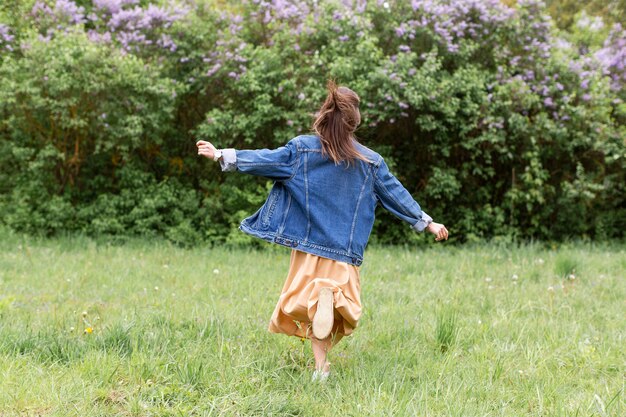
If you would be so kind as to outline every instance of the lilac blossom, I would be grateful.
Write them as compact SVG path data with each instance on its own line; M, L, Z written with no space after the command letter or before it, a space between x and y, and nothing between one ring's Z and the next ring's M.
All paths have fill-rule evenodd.
M0 25L0 49L4 49L12 52L13 48L12 43L14 39L14 36L10 34L10 29L7 25L1 24Z
M92 0L95 9L104 11L111 15L115 14L121 11L124 6L131 5L139 4L139 0Z
M57 0L54 7L54 13L58 16L63 16L67 18L71 24L80 24L85 22L84 7L77 6L75 2L71 0Z
M77 6L75 2L71 0L57 0L52 7L41 0L38 0L33 6L30 13L38 23L48 22L49 25L53 25L59 30L64 29L72 25L81 24L86 22L84 6Z
M98 43L111 43L112 37L111 38L111 33L109 32L100 33L92 29L90 29L87 33L88 38L93 42Z
M215 74L222 66L220 63L216 63L210 68L206 74L209 77Z
M396 36L401 37L405 36L412 40L415 36L417 29L430 29L444 45L449 52L454 53L458 52L463 39L470 38L476 39L491 32L491 27L508 20L514 16L515 10L503 4L498 0L411 0L411 6L417 14L418 19L413 19L400 25L396 30Z
M139 6L139 0L93 0L93 8L86 18L84 8L77 6L74 0L56 0L54 4L49 5L42 0L38 0L31 10L31 15L44 33L40 33L40 39L47 41L53 37L56 31L67 30L70 26L85 23L89 20L93 26L87 31L87 35L91 41L98 43L116 43L126 52L138 52L145 47L155 46L170 52L176 51L177 47L171 35L162 33L163 29L169 28L174 22L183 18L191 10L185 6L180 6L178 2L169 2L167 6L159 6L151 3L144 7Z
M613 91L618 91L622 89L626 83L626 31L619 22L613 26L609 35L605 41L602 48L595 53L594 57L599 64L603 75L610 77L611 87Z

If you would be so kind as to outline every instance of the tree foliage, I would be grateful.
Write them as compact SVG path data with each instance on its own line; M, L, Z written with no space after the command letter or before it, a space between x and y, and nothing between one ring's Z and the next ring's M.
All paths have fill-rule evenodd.
M626 225L625 194L625 31L619 24L599 30L593 22L584 21L569 32L558 31L541 2L527 0L508 5L495 0L353 1L242 1L219 5L213 2L154 2L129 0L39 1L20 3L22 14L6 8L0 15L0 219L14 229L50 235L66 229L93 234L162 236L185 245L201 242L248 242L248 238L237 231L238 222L264 202L269 184L264 180L220 173L216 165L197 156L194 141L205 138L220 147L257 148L280 146L296 135L309 132L313 115L325 97L325 80L331 76L359 93L363 123L356 133L363 143L385 156L393 170L429 214L446 225L460 241L497 236L560 239L572 236L621 237ZM421 240L409 228L380 211L373 238L386 242Z

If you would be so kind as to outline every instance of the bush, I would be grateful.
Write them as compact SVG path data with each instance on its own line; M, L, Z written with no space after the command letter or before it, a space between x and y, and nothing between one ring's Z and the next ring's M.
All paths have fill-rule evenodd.
M334 2L231 2L218 6L208 0L194 3L145 2L37 1L0 13L0 217L5 225L17 230L48 235L64 230L79 230L91 234L163 236L182 245L206 242L250 243L250 239L236 230L240 220L260 207L270 185L264 180L221 174L213 163L196 157L194 142L205 138L220 147L253 148L276 147L309 130L313 114L324 99L326 78L333 77L360 93L363 123L356 134L364 143L385 156L394 171L429 214L447 225L456 240L477 240L494 236L559 239L582 235L601 238L624 237L626 105L624 101L623 29L618 25L600 32L579 23L570 33L556 30L539 1L524 0L511 7L497 1L440 0L431 2L379 2L360 0L349 6ZM381 211L374 230L375 242L421 241L425 238Z

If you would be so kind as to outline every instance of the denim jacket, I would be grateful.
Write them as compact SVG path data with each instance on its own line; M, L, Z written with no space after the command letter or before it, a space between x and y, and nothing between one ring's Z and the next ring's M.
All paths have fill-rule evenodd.
M432 220L391 172L381 155L358 143L357 148L370 162L357 160L355 166L349 167L345 164L337 164L321 154L321 142L317 135L300 135L289 141L286 145L276 149L245 150L223 149L220 163L223 171L237 171L274 180L274 184L266 201L258 211L241 222L240 230L256 237L305 252L359 266L374 223L375 209L378 203L400 219L410 224L414 230L422 232Z

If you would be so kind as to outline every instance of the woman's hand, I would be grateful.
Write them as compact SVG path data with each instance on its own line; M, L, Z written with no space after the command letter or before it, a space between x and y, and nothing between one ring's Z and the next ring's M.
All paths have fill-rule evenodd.
M202 155L210 159L214 159L214 154L217 149L209 142L201 140L200 140L195 144L198 148L198 155Z
M448 231L443 224L435 223L436 222L432 222L427 226L426 230L427 230L436 236L436 241L439 241L444 239L447 240L448 238Z

